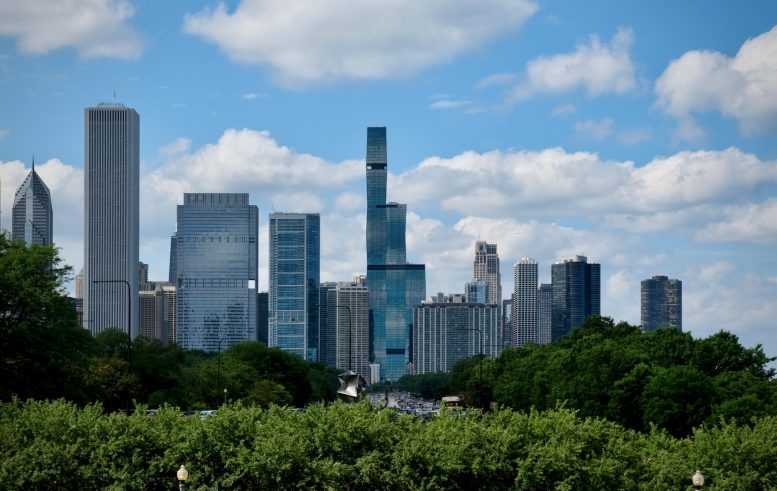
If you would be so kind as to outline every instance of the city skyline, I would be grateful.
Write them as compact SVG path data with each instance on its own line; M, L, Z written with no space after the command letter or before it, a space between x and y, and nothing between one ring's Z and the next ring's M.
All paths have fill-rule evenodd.
M54 241L77 273L83 265L83 108L116 98L142 114L140 142L140 260L149 263L151 279L167 278L169 236L175 229L175 210L185 192L248 192L260 209L258 289L267 290L269 210L321 213L321 281L342 281L365 271L364 127L387 125L391 133L390 198L407 205L407 261L426 264L427 292L460 292L471 275L471 248L478 239L499 245L503 291L513 291L511 264L526 255L540 263L538 282L550 283L550 265L563 255L583 254L602 265L601 313L638 325L640 321L640 280L658 275L683 279L683 329L701 337L728 328L747 345L764 344L768 354L777 354L777 263L772 254L777 241L777 95L774 58L777 6L772 2L702 6L667 2L632 5L599 2L571 5L550 2L446 3L444 17L434 2L397 17L382 11L386 38L368 37L374 11L345 2L325 17L317 6L292 25L285 23L282 6L257 13L258 2L238 1L220 11L215 2L177 4L130 1L103 4L98 30L61 13L56 22L74 29L47 30L45 14L3 6L3 17L12 21L0 28L0 172L3 228L9 229L13 193L29 172L29 155L36 154L36 170L50 188L54 210ZM223 36L243 19L278 27L268 39L254 32L233 43ZM452 39L426 38L428 32L452 33ZM607 69L589 70L596 59ZM561 66L563 76L549 77Z

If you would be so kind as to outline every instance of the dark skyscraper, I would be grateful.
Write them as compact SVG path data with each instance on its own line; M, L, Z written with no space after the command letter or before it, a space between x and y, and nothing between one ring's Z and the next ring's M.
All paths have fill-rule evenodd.
M48 188L35 170L33 158L31 171L15 193L12 211L12 239L23 241L27 244L51 245L53 234L53 217L50 192Z
M139 114L133 109L117 103L101 103L97 107L85 108L84 199L84 327L96 334L109 327L118 327L134 337L139 334L138 314L139 232Z
M367 198L367 283L369 291L371 353L371 362L380 366L380 378L395 380L405 374L407 365L410 360L410 332L413 320L413 306L420 304L426 295L425 284L425 266L421 264L407 264L406 259L405 228L406 216L406 204L386 203L387 171L386 127L369 127L367 133L366 170Z
M682 330L682 281L675 279L670 279L665 276L655 276L651 279L641 281L641 317L642 331L651 332L662 327L672 327Z
M320 331L319 344L320 348L319 361L333 367L336 366L336 342L337 338L336 325L336 315L337 303L336 292L337 282L326 282L320 284L319 291L319 321Z
M580 327L588 316L600 316L600 265L595 263L588 263L586 256L570 256L552 265L552 290L553 294L551 332L553 342L567 335L575 328Z
M258 341L268 344L268 325L269 321L268 298L268 292L259 292L257 295L257 320L258 324L257 331Z

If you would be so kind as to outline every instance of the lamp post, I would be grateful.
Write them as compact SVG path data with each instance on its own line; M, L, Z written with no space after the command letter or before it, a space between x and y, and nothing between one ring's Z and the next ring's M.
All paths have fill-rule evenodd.
M224 405L228 404L227 403L227 395L228 391L226 387L225 387L223 391L224 395Z
M180 491L184 491L184 484L187 479L188 479L188 472L184 465L181 465L180 469L177 472L177 478L179 481L179 489Z
M479 333L479 385L478 391L479 393L479 405L481 410L483 409L482 390L482 369L483 349L483 345L482 332L480 328L460 328L460 330L474 331Z
M339 309L342 308L346 309L348 312L349 336L349 349L348 366L348 370L353 370L352 355L353 351L352 350L352 333L353 335L352 326L352 312L350 306L342 305L335 306Z
M131 286L127 280L119 279L115 280L93 280L92 284L109 283L124 283L127 288L127 346L128 378L131 373L131 315L132 311L131 304ZM127 411L127 415L129 415L131 406L130 394L128 389Z
M704 484L704 477L700 471L701 470L696 470L695 474L692 477L692 483L694 487L695 490L699 491Z

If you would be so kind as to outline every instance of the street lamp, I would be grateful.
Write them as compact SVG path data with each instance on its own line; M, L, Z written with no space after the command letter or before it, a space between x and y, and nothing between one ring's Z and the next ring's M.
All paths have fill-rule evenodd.
M692 483L695 489L698 490L704 485L704 477L701 473L700 470L696 470L695 474L692 477Z
M348 366L348 370L353 371L352 355L353 351L352 350L352 333L353 335L352 326L352 312L350 306L342 305L335 306L339 309L342 308L346 309L348 312L349 336L349 353Z
M127 280L119 279L117 280L93 280L92 284L109 283L124 283L127 288L127 333L128 351L127 355L128 369L128 379L131 372L131 315L132 311L131 304L131 286ZM129 416L131 404L129 389L128 390L127 413Z
M180 469L177 472L177 478L179 481L179 489L180 491L184 491L184 484L185 482L188 478L188 472L184 465L181 465Z
M228 404L227 403L227 395L228 391L226 387L225 387L223 391L224 395L224 405Z
M221 386L221 344L226 338L221 337L218 341L218 359L217 382L217 394L216 392L217 398L221 390L220 388Z
M479 396L479 405L482 411L483 408L482 389L482 372L483 350L483 343L482 332L480 328L474 327L476 328L460 328L460 330L474 331L479 333L479 348L480 346L479 355L479 390L478 388Z

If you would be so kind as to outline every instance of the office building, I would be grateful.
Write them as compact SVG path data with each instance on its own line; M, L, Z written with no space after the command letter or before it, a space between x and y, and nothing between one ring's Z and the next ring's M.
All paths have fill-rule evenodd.
M318 361L319 343L319 293L320 261L320 214L284 213L274 213L270 215L269 232L269 346L283 349L311 361Z
M240 342L256 340L257 318L257 259L258 207L249 204L249 196L245 193L185 193L182 205L177 206L176 258L177 316L176 341L182 348L214 352Z
M503 299L502 304L501 332L503 347L512 346L512 316L513 294L507 299Z
M269 296L268 292L259 292L257 295L257 320L258 324L257 331L257 340L267 345L268 343L269 308Z
M465 284L465 294L468 303L479 303L484 304L488 303L488 283L485 281L473 281Z
M585 256L577 255L563 258L558 262L552 265L551 275L552 291L552 306L551 339L555 341L567 335L574 329L581 326L588 316L600 316L600 265L595 263L588 263Z
M496 244L490 244L484 241L477 241L475 245L475 260L473 264L473 277L474 281L485 281L488 285L488 299L487 303L501 305L502 297L500 267L499 258Z
M114 327L127 331L134 337L139 334L138 275L139 155L139 116L136 111L121 104L103 104L85 109L84 202L84 327L96 334L107 328Z
M483 353L487 357L499 356L502 346L500 331L500 306L495 304L479 304L450 302L444 303L426 302L413 308L413 374L448 372L457 361Z
M538 289L538 306L539 344L550 344L552 340L552 308L553 290L551 284L541 284Z
M515 347L519 347L529 343L539 343L538 302L538 263L532 258L524 257L514 265L514 284L512 324L513 328L512 339Z
M74 277L75 297L77 299L83 299L84 295L84 272L82 268L77 276L76 274L75 279Z
M371 377L373 383L383 380L396 380L405 374L411 361L410 339L413 320L413 307L421 303L426 295L424 264L407 264L405 236L406 205L386 201L387 189L387 148L385 127L369 127L367 131L366 169L367 199L367 283L369 292L371 351L371 369L379 371L379 378Z
M677 279L670 279L665 276L653 276L655 277L641 281L641 328L643 332L651 332L663 327L672 327L682 331L682 282Z
M169 265L168 276L168 280L170 284L175 285L177 284L177 238L175 233L171 236L170 253Z
M337 337L336 314L336 308L337 304L336 293L337 282L325 282L320 284L319 289L319 298L320 302L319 311L319 327L320 331L319 340L319 361L329 366L337 367L337 350L336 345Z
M34 158L32 164L32 169L15 193L12 209L12 239L25 242L26 244L51 245L53 238L53 216L50 191L46 185L35 170Z
M335 349L336 367L341 370L351 370L363 376L370 384L369 375L369 293L365 282L354 278L354 282L338 282L334 290L335 305L330 307L329 316L333 318L336 331Z

